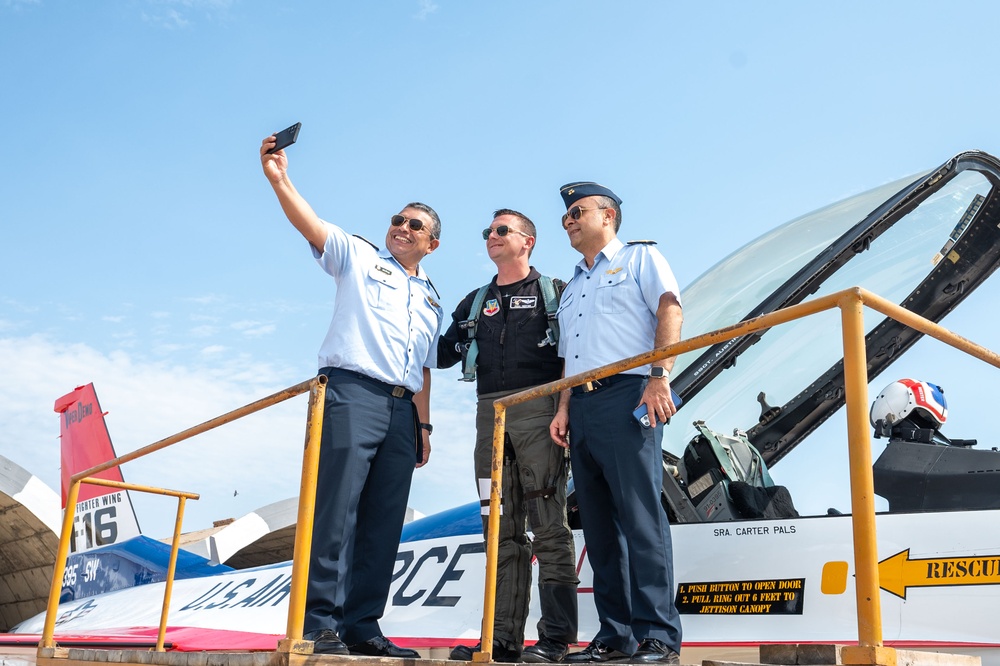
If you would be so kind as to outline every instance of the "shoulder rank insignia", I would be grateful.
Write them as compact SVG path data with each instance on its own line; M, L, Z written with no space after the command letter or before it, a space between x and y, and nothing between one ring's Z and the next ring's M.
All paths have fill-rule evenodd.
M389 269L379 264L376 264L375 267L376 270L386 275L392 275L392 270Z
M381 250L379 247L369 240L357 234L353 234L353 237L357 238L362 241L363 241L369 245L377 251Z
M627 245L656 245L658 241L652 240L631 240L627 242Z
M614 275L623 270L623 267L618 267L613 269L609 269L604 273L607 275Z

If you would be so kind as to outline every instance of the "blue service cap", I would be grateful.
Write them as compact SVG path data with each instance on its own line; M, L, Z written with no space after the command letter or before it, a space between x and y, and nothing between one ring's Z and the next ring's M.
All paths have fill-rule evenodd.
M583 182L576 182L565 185L560 188L560 193L567 208L579 199L591 196L602 196L612 198L619 206L623 201L608 188L594 182L585 181Z

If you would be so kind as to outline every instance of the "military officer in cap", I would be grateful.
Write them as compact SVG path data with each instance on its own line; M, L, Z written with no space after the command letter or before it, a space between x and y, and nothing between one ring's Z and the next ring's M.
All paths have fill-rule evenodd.
M549 431L555 443L569 447L576 494L594 580L594 596L600 622L598 633L585 650L567 655L564 662L583 663L629 660L634 663L679 663L681 621L672 600L674 588L671 538L668 520L660 502L663 469L661 443L663 422L676 412L669 386L669 373L674 361L670 358L564 391ZM559 352L565 361L566 377L679 341L682 321L680 291L667 261L650 242L623 243L616 237L621 223L621 199L606 187L593 182L575 182L560 189L567 210L561 219L572 246L583 256L565 290L557 313L560 330ZM642 404L647 406L651 427L643 428L631 413Z
M304 638L313 641L314 653L419 659L419 652L394 645L381 633L378 621L385 609L413 471L427 462L430 452L429 398L430 368L436 365L437 342L444 313L420 262L439 246L440 221L434 209L419 202L410 203L390 219L384 250L321 219L290 182L285 151L268 152L277 143L274 135L263 140L260 150L262 166L287 218L310 244L313 257L337 284L333 318L319 353L320 373L328 376L316 494L316 506L304 624Z

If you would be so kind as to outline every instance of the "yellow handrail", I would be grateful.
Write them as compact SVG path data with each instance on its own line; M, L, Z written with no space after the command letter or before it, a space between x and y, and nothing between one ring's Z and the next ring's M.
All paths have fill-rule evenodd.
M199 499L197 494L163 489L97 478L93 475L160 450L174 444L309 391L310 399L307 415L307 429L299 501L298 520L293 560L293 570L289 606L288 639L301 639L304 613L306 585L319 454L319 446L324 404L323 396L327 377L320 375L154 443L71 476L62 526L39 649L56 647L53 639L62 581L73 532L73 525L80 484L85 483L178 497L178 505L156 647L156 651L163 651L167 616L172 591L185 499ZM292 650L307 648L295 645Z
M845 399L849 455L849 471L851 491L852 519L856 581L855 585L858 617L859 645L882 646L881 611L874 508L874 495L870 437L867 417L868 389L866 348L864 336L863 301L856 294L844 293L840 301L844 358Z
M320 445L324 408L325 387L326 381L314 383L311 388L309 409L307 413L307 425L298 508L296 532L293 554L293 567L286 638L293 642L301 639L303 634L306 591L308 580L308 568L311 549Z
M957 335L935 323L859 287L853 287L634 356L582 373L507 396L494 402L495 414L490 501L486 554L486 576L481 651L474 653L473 661L491 662L495 599L505 414L508 407L559 392L653 362L768 329L778 325L835 308L841 308L852 510L859 645L845 647L842 653L844 663L895 666L895 651L882 645L882 636L870 437L867 421L868 392L867 363L862 308L866 306L1000 369L1000 355Z

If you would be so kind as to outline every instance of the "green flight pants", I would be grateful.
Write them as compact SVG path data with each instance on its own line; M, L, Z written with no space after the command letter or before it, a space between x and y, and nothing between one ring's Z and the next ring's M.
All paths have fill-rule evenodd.
M494 640L506 648L521 651L530 598L532 554L539 562L538 586L541 618L537 626L538 635L568 643L577 643L578 614L575 546L566 515L566 488L568 469L566 450L553 443L549 435L549 425L555 412L556 396L547 396L507 408L498 558ZM492 465L493 434L495 413L493 401L516 391L505 391L479 396L476 426L475 471L482 490L485 485L483 516L484 537L488 528L488 496Z

